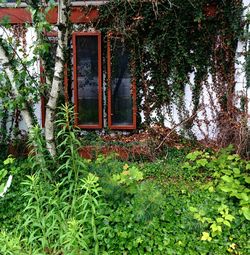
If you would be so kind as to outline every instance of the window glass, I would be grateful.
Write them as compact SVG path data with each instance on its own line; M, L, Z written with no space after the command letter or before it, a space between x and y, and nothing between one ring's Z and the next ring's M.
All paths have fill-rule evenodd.
M98 109L99 105L98 89L98 36L76 36L76 74L78 94L77 102L78 104L78 124L83 125L99 125L99 118Z
M111 117L112 125L133 125L133 91L131 77L129 69L129 53L126 49L125 45L120 41L122 40L112 38L111 43L112 43L111 48L112 46L111 53L111 87Z

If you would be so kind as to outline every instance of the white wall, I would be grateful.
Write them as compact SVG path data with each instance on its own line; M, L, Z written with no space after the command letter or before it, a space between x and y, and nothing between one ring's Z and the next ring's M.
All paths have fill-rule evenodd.
M202 97L201 99L206 107L198 112L198 118L201 125L194 125L192 130L196 135L198 139L203 139L205 135L212 139L216 137L217 132L215 122L213 121L216 116L216 113L211 105L211 99L218 108L217 100L215 94L211 88L207 87L203 87ZM248 112L250 115L250 88L246 89L246 82L244 70L244 63L245 59L242 53L245 45L240 41L237 50L238 62L235 67L236 67L236 92L239 96L244 94L249 99L248 104ZM169 127L173 126L174 122L177 125L180 121L176 105L172 105L172 115L169 115L168 109L164 108L162 110L165 116L164 124ZM33 47L32 46L34 41L36 41L36 36L33 28L29 28L26 37L27 44L26 47L26 51L28 56L32 56ZM192 99L192 93L188 84L185 89L185 106L188 112L191 114L193 106ZM41 104L39 101L34 107L36 115L41 125ZM38 62L34 67L35 68L30 69L31 73L38 75L40 68ZM246 7L245 13L250 12L250 0L244 0L244 4L247 8ZM20 123L20 128L25 130L26 128L25 124L22 120ZM0 36L6 37L7 35L0 29ZM210 85L212 82L210 76L207 81ZM156 113L152 113L152 117L157 117ZM141 113L142 121L144 118L143 113ZM209 124L204 122L205 119L209 121ZM236 106L239 105L239 102L235 102ZM191 74L191 82L193 81L193 77ZM22 52L19 53L22 55Z

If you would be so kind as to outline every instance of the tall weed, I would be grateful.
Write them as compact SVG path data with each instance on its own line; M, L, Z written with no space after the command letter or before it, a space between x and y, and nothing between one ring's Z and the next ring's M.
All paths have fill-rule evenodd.
M18 245L26 247L27 254L33 254L37 251L41 254L98 254L99 250L99 239L100 229L97 228L97 221L104 219L100 212L100 208L105 206L102 200L98 177L91 173L87 174L86 169L85 160L79 156L78 151L80 144L74 129L70 124L69 120L73 110L69 106L64 106L58 117L63 117L63 119L58 119L57 124L60 129L57 136L59 141L58 150L61 153L56 160L56 162L52 162L46 151L40 129L36 127L32 130L30 139L31 147L31 153L30 160L34 174L28 176L22 183L24 188L23 199L26 203L19 224L13 234L15 242L11 249L11 244L0 249L0 253L8 250L9 254L22 254L18 250ZM9 244L6 235L2 234L0 240L7 240L6 243Z

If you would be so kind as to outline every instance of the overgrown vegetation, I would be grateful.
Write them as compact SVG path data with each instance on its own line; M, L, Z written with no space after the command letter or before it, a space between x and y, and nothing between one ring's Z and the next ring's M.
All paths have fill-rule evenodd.
M239 153L247 153L248 128L246 123L247 115L247 104L241 104L241 108L236 107L235 101L239 100L243 102L248 100L245 87L239 99L235 87L235 62L237 61L236 52L239 39L243 37L244 25L249 23L249 16L243 17L243 8L242 1L235 0L219 1L209 1L205 0L185 1L178 0L170 1L138 1L114 0L100 7L100 17L96 25L104 34L113 33L114 37L118 34L118 39L123 41L127 48L131 49L131 69L137 85L137 108L144 113L146 126L156 122L164 125L167 118L173 117L176 104L180 122L185 121L182 126L185 133L192 136L192 127L195 126L204 137L207 143L212 136L217 132L217 144L221 147L234 143ZM192 91L192 105L186 103L187 87ZM244 41L247 46L250 39L247 26ZM215 125L216 130L210 131L211 125ZM208 93L208 98L204 98L204 93ZM212 113L208 113L210 108ZM172 118L172 122L177 121Z
M112 156L97 155L91 160L83 159L79 153L83 144L79 138L79 131L74 125L74 114L70 106L66 105L59 109L57 117L51 125L57 127L52 133L52 144L56 139L57 151L46 149L46 141L40 127L32 124L29 130L29 157L16 159L5 154L0 162L0 191L3 196L0 200L0 254L26 255L51 254L55 255L102 254L174 254L179 255L191 254L242 255L250 253L249 234L250 230L249 161L243 160L231 147L215 152L209 150L189 151L193 148L168 148L162 142L169 138L170 131L164 136L154 129L158 144L147 144L151 154L156 154L149 161L141 158L127 158L131 161L122 161ZM110 32L117 33L131 50L131 69L137 81L138 108L145 113L147 126L155 121L162 124L165 120L161 111L164 107L171 114L172 102L177 102L181 119L189 119L185 122L186 130L190 130L202 105L201 94L204 87L213 90L219 102L213 106L217 109L215 120L219 126L219 145L224 146L231 142L237 145L236 151L241 152L246 149L245 137L248 131L246 124L246 103L241 110L235 106L235 54L238 38L243 33L242 16L242 0L210 1L133 1L117 0L100 7L100 20L94 25L104 33ZM33 1L33 17L40 36L36 49L37 53L34 60L24 59L28 63L14 61L15 66L6 58L5 66L15 71L14 83L10 83L5 76L1 77L1 94L2 125L1 142L6 143L11 137L6 128L6 120L9 111L18 117L16 110L21 105L21 111L27 110L26 86L31 82L28 92L33 104L44 91L34 91L33 82L36 82L21 65L32 66L43 53L48 60L49 47L43 39L43 29L51 29L43 14L39 15L39 6ZM183 100L184 91L187 84L191 85L193 105L192 113L188 113ZM8 86L16 83L20 91L12 100L7 100L12 91ZM58 88L60 77L54 77L54 82L50 81L52 77L51 70L47 70L47 79ZM2 54L13 52L8 46L8 42L1 40ZM5 184L9 175L14 176L11 186ZM157 112L157 120L151 119L152 110ZM63 64L58 62L61 67L58 74L62 78ZM212 85L207 82L209 72L212 78ZM194 73L194 83L190 84L190 75ZM93 140L92 134L88 134L90 140ZM22 102L18 106L18 97ZM84 139L88 146L89 139ZM61 26L62 31L67 27Z
M51 30L52 26L46 19L48 12L55 7L55 1L29 1L27 6L31 16L32 24L20 24L11 26L8 17L4 17L1 21L0 28L1 32L0 43L1 72L0 83L1 104L4 104L0 107L4 110L1 128L5 128L1 140L9 142L13 133L17 135L12 129L13 125L10 126L6 125L9 114L13 115L12 120L13 124L13 117L15 121L15 127L17 129L20 115L25 122L27 135L38 122L34 109L35 105L41 98L41 96L47 96L46 104L47 106L44 130L44 134L47 148L52 157L56 156L56 151L54 123L58 100L63 83L66 49L67 47L70 24L69 20L71 0L57 0L57 6L58 17L57 22L57 35L58 41L56 46L55 59L50 66L46 63L52 59L48 59L48 52L52 49L45 38L45 34ZM27 47L27 38L28 28L34 29L36 38L31 46ZM42 74L38 73L35 66L39 61L43 67ZM46 70L46 66L51 69L53 64L53 76L50 70ZM22 1L15 1L18 8ZM1 3L6 1L0 1Z
M76 130L70 124L71 109L67 106L63 106L59 115L57 124L60 129L58 136L61 152L56 162L50 160L49 155L44 154L44 142L37 127L32 132L32 139L36 141L37 147L32 147L32 152L28 159L15 161L10 157L4 161L5 170L14 175L13 183L9 190L0 201L0 229L0 254L55 254L125 254L204 254L211 253L224 255L228 253L235 254L248 254L250 249L248 234L250 230L249 225L249 162L242 160L238 155L232 154L232 148L216 153L201 151L190 152L185 158L186 151L169 148L165 158L152 161L127 162L120 161L111 156L105 157L101 155L91 161L80 157L78 153L79 143ZM40 158L41 153L46 156Z
M101 30L103 39L103 69L105 73L106 60L107 33L112 34L124 43L126 48L130 50L131 73L136 82L137 90L136 97L138 113L138 128L147 128L154 122L163 126L169 122L183 123L178 127L182 129L185 134L192 137L196 135L193 128L200 133L208 145L211 138L217 138L215 146L224 147L233 142L238 153L248 155L249 133L247 122L248 100L246 90L249 86L249 81L238 95L235 89L235 68L237 60L236 50L240 38L245 45L243 54L246 58L246 75L248 81L249 57L249 14L243 15L244 8L241 0L212 1L204 0L183 1L179 0L165 1L142 1L112 0L106 4L98 7L100 15L96 21L72 26L67 18L65 26L57 26L61 29L67 27L68 32L92 29ZM48 101L53 78L54 61L51 61L53 52L51 43L46 37L46 33L54 30L53 26L46 21L46 13L54 6L53 1L49 1L48 7L44 7L45 1L31 1L29 5L33 21L32 25L22 24L10 26L7 19L2 20L1 28L4 32L5 36L1 38L1 46L9 58L8 65L14 74L14 79L11 83L4 73L0 73L0 96L1 100L0 111L1 132L0 139L1 144L10 143L15 136L21 140L26 133L19 130L19 123L25 109L31 119L32 124L37 122L32 107L42 96ZM72 54L70 38L62 54L68 64L68 86L72 83ZM37 40L30 50L34 53L33 58L28 54L26 36L28 27L33 27L37 35ZM43 65L43 74L28 72L40 58ZM191 102L188 106L185 100L188 88L191 92ZM82 7L83 14L89 13L95 6ZM16 82L18 90L18 95L13 95L13 86ZM62 86L63 74L62 69L58 78ZM146 120L142 123L139 112L143 112ZM71 9L67 7L63 13L68 17ZM72 90L68 87L68 97L72 98ZM47 134L47 144L57 139L49 139ZM177 105L178 119L174 118ZM46 125L44 131L53 130ZM13 32L13 37L8 35L8 31ZM53 103L53 112L57 105ZM57 152L53 148L53 155ZM55 135L54 131L49 134Z

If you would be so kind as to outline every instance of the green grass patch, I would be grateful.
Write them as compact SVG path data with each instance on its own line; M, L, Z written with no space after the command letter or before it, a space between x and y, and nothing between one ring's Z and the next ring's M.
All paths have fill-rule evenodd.
M217 154L202 152L187 153L186 149L169 148L165 156L154 161L124 162L110 156L106 157L100 156L91 161L80 158L69 150L67 157L62 160L62 164L50 174L38 171L26 178L39 164L26 160L16 162L8 168L14 170L14 182L6 196L0 200L0 254L70 254L74 255L81 254L157 254L161 255L212 254L220 255L231 254L249 254L250 250L249 238L250 226L245 207L248 208L249 191L248 174L250 164L229 151L223 151ZM223 189L229 180L247 195L236 195L231 189L226 193ZM230 178L222 177L226 175Z

